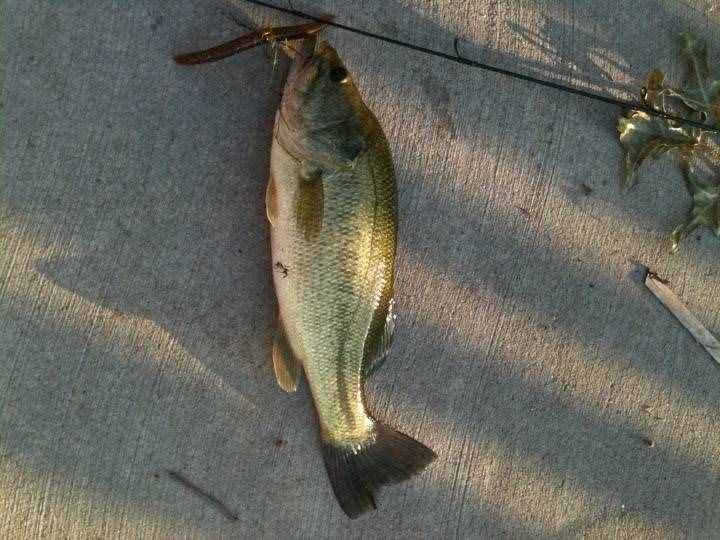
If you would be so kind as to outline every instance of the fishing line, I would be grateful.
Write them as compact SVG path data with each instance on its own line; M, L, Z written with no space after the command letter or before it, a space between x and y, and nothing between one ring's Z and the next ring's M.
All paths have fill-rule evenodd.
M432 56L440 58L471 67L500 74L505 76L576 95L622 108L641 111L651 115L683 123L709 131L720 133L720 127L716 127L697 121L656 110L639 102L631 102L607 96L516 72L496 66L465 58L459 53L458 44L461 40L457 36L454 41L455 55L400 40L333 21L326 18L311 15L295 9L274 5L262 0L243 0L246 2L281 12L317 22L322 22L329 26L361 35Z

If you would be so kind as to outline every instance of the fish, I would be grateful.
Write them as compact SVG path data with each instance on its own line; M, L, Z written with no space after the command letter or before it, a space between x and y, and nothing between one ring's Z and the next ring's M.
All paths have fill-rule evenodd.
M270 35L291 60L272 134L269 178L266 189L266 210L270 228L273 279L278 305L278 323L272 346L273 369L280 388L294 393L304 372L318 417L322 456L333 493L345 514L352 519L376 508L376 492L384 485L405 481L425 468L436 458L435 452L415 439L374 418L367 408L363 384L385 361L392 344L395 321L393 306L398 220L396 178L389 144L378 120L365 103L356 84L334 47L320 38L312 24L297 42L277 41L279 32ZM224 55L234 46L215 48ZM262 31L248 41L262 41Z

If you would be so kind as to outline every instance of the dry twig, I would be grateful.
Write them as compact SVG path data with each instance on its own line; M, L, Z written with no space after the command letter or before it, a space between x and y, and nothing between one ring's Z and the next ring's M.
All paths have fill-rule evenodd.
M646 286L694 337L706 350L719 366L720 364L720 343L688 309L669 287L667 282L652 272L648 271L645 280Z

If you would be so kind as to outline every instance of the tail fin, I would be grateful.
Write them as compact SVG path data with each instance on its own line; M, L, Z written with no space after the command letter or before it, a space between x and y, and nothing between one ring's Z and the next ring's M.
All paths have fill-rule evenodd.
M331 485L337 500L344 512L352 519L368 511L376 508L374 497L375 490L382 485L400 482L409 478L423 469L437 457L432 450L414 439L383 424L376 423L374 436L366 442L359 445L351 445L342 446L323 441L322 448L326 468Z

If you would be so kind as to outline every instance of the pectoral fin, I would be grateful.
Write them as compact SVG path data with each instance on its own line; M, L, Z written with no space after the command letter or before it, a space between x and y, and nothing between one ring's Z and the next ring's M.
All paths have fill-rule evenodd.
M295 392L297 388L302 368L301 363L294 354L287 339L284 329L281 323L275 334L272 353L274 372L278 383L281 388L287 392Z
M302 171L300 175L296 199L296 216L298 229L302 232L306 240L313 240L320 232L322 228L324 209L324 189L321 169L313 169L306 171Z
M374 329L372 325L366 340L364 355L363 370L365 377L373 375L384 363L388 355L392 345L394 334L394 326L395 317L393 311L393 302L391 299L383 324Z

